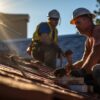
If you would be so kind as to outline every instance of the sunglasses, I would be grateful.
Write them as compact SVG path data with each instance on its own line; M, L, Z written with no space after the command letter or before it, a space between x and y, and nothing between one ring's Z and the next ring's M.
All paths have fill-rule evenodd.
M56 18L50 18L50 20L58 21L60 19Z
M78 21L75 21L76 26L77 25L81 24L81 21L77 20Z
M81 19L76 19L75 23L76 25L80 25L80 24L88 19L88 17L81 17Z

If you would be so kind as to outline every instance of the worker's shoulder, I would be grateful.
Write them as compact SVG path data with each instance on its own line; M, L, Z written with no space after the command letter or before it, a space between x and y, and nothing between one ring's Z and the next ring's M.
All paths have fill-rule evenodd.
M48 23L46 22L41 22L41 24L40 22L38 26L48 26Z

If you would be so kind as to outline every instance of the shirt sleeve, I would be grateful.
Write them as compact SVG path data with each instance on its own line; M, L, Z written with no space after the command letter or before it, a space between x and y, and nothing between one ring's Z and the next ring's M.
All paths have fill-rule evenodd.
M40 35L45 33L48 34L50 33L50 29L47 23L40 23L38 32L39 32Z

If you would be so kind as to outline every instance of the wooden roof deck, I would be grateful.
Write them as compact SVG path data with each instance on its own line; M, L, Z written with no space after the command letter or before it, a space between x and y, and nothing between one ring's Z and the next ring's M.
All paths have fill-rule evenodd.
M0 65L0 100L42 100L40 99L45 100L87 100L91 99L92 100L97 100L91 96L86 94L73 91L70 90L70 89L60 86L56 84L55 85L55 80L52 76L52 72L53 70L48 67L48 69L46 66L39 63L38 62L34 63L32 62L30 63L23 60L15 57L17 63L18 64L14 63L9 62L12 60L6 58L5 63L1 64ZM8 62L10 63L7 63Z

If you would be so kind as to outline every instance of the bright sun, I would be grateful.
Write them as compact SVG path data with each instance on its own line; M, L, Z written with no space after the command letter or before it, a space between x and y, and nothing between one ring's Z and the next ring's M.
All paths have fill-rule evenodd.
M5 0L4 2L4 0L0 0L0 12L5 12L9 9L10 5L10 4L9 0Z

